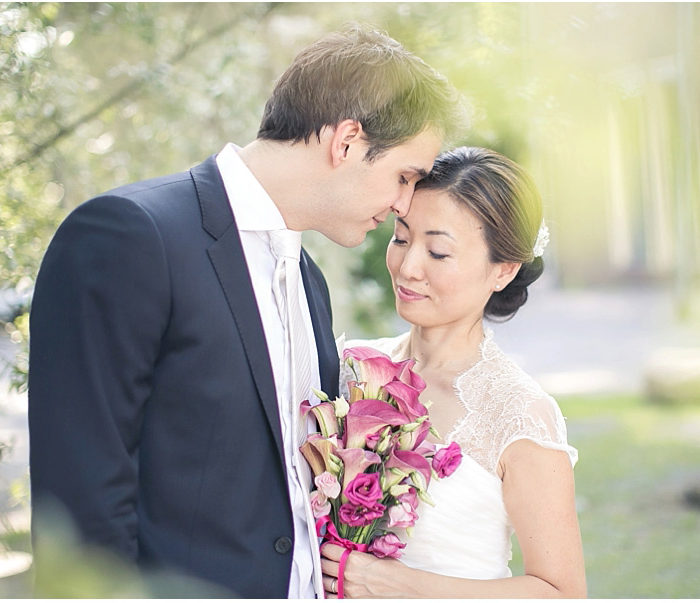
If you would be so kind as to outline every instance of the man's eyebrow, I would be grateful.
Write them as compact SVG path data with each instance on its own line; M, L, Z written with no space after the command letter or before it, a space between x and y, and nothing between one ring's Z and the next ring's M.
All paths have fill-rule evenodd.
M410 230L410 228L409 226L404 219L398 216L394 219L402 225L408 230Z
M409 169L415 172L421 179L426 177L427 176L429 172L427 171L423 168L422 167L410 166Z

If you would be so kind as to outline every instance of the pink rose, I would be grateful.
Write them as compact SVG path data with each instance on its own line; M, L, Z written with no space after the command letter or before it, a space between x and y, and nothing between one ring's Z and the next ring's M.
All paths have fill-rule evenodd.
M397 500L403 504L407 504L414 510L417 508L419 501L416 488L410 487L408 492L398 496Z
M325 497L333 499L338 497L341 489L340 484L337 478L329 472L326 471L314 478L314 482L318 489Z
M381 518L386 508L382 503L375 503L371 506L355 505L348 503L344 503L339 509L338 514L341 522L352 527L361 527L369 525L375 520Z
M323 493L318 490L314 490L310 495L310 502L313 515L317 519L330 514L331 510L331 505Z
M356 505L366 506L368 507L380 501L383 497L383 493L380 484L379 473L374 473L370 474L364 473L359 473L346 487L344 493L350 503Z
M418 515L414 510L409 503L405 502L389 507L389 519L388 528L398 527L403 528L411 527L415 525L415 521L418 519Z
M446 447L439 449L435 454L432 461L432 467L440 478L449 476L455 471L462 461L462 452L460 446L456 442L452 442Z
M406 546L394 533L388 533L373 540L368 549L369 552L380 558L389 557L397 559L401 557L402 553L402 549Z

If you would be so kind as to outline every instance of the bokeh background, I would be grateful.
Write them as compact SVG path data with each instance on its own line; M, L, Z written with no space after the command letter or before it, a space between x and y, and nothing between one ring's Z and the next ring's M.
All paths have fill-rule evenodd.
M546 274L532 289L530 301L512 322L494 326L499 343L558 398L568 420L570 441L581 452L575 475L591 597L700 597L700 78L700 4L689 3L240 3L0 3L0 354L5 364L0 383L0 555L0 594L25 597L30 591L28 520L26 406L27 312L40 259L57 225L73 207L92 196L126 182L184 170L221 149L228 140L242 145L254 138L264 103L277 77L302 47L327 32L355 20L382 28L449 78L464 96L470 127L459 143L492 147L529 168L542 191L552 240L545 254ZM336 332L352 337L390 335L406 327L395 316L383 258L392 225L386 224L356 250L341 249L310 232L304 243L325 271L331 288ZM128 580L101 580L104 565L81 562L57 567L57 583L43 585L45 596L115 595ZM513 572L522 571L516 544Z

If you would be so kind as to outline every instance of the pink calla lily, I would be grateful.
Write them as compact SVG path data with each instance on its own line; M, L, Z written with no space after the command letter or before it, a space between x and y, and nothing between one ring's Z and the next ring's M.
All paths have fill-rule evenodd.
M401 370L398 376L398 380L414 388L420 393L425 390L426 384L420 375L412 370L416 362L412 359L401 361Z
M395 426L403 425L409 422L408 418L389 404L383 401L374 399L364 399L352 404L346 418L346 428L344 439L346 448L361 448L366 446L368 436L372 436L388 425Z
M401 450L410 450L416 452L419 450L430 431L430 422L426 420L419 425L415 430L403 432L398 435L398 445Z
M329 437L339 433L339 426L338 421L333 404L329 402L322 402L313 406L307 400L301 403L300 409L303 417L308 413L312 413L317 423L323 437Z
M322 475L326 471L334 475L338 474L337 460L333 462L330 455L337 455L339 451L337 439L333 437L329 438L325 438L319 434L310 434L304 443L300 448L300 451L311 467L314 476Z
M393 362L390 357L373 348L366 347L345 348L343 355L344 360L352 358L354 367L357 367L359 381L364 382L365 398L376 398L380 397L382 387L400 375L404 369L403 364Z
M398 409L408 418L408 422L413 422L418 418L428 415L428 410L419 400L419 392L416 388L397 379L388 383L384 387L385 391L391 396L396 404Z
M391 475L391 469L397 469L406 475L416 472L422 474L426 488L430 481L431 475L431 465L424 457L415 452L407 450L401 450L393 449L385 465L386 474L389 481L396 481L396 478Z

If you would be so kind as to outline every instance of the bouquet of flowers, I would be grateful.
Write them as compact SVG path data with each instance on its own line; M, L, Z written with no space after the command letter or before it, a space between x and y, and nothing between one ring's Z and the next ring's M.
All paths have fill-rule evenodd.
M302 414L312 413L320 432L310 434L300 449L313 471L315 487L310 496L319 536L325 526L325 539L344 547L346 555L352 550L360 550L381 557L399 558L405 545L391 528L406 528L408 535L418 516L417 511L419 499L433 505L426 491L432 478L450 476L461 462L462 454L458 444L438 448L426 439L430 432L437 436L429 420L428 409L419 400L419 394L426 388L423 379L413 371L414 360L395 362L377 350L365 347L344 349L343 358L354 374L354 379L348 381L348 399L341 397L331 400L325 393L314 391L322 402L312 407L307 400L301 404Z

